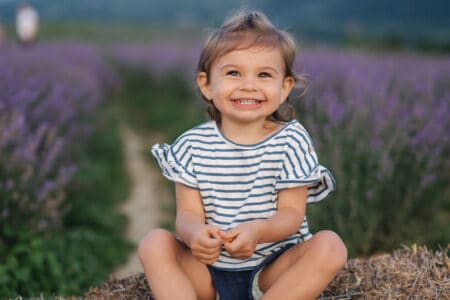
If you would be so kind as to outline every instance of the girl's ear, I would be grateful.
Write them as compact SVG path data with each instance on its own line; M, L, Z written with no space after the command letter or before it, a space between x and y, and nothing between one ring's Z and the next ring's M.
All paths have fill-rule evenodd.
M211 99L210 94L211 94L210 91L209 86L208 77L206 72L199 72L197 75L197 84L204 97L207 99Z
M290 76L288 76L283 79L282 90L282 103L285 102L290 93L294 86L295 82L294 78Z

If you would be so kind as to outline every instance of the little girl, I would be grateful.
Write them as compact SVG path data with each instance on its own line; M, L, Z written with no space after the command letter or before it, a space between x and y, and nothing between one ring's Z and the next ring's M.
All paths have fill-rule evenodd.
M335 182L329 171L319 164L310 136L303 126L294 119L292 109L287 103L288 96L298 78L292 69L295 58L295 44L288 34L275 28L261 12L240 12L211 34L201 52L197 72L197 84L208 106L209 115L211 120L185 132L171 145L153 145L152 152L165 176L176 183L176 237L164 229L152 230L139 244L139 253L150 287L156 299L215 299L228 300L261 299L314 299L323 291L346 262L346 246L333 231L321 231L312 235L305 217L306 203L320 201L335 189Z

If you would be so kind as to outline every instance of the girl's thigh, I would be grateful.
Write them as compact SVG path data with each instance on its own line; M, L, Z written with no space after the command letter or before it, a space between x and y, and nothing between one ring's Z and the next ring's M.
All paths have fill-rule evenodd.
M200 299L207 299L216 300L216 292L213 286L212 279L211 275L206 265L197 260L191 253L190 249L183 243L177 240L180 250L179 262L182 268L185 273L190 279L199 298Z
M171 232L163 229L154 229L140 242L139 249L139 254L140 258L150 282L158 280L162 280L165 282L172 280L170 286L176 285L177 278L174 274L184 277L184 275L189 279L199 299L215 299L216 294L212 284L212 279L209 271L206 265L197 260L191 253L190 249L182 242L176 238ZM151 278L157 274L158 278Z
M321 264L328 265L332 267L335 263L338 269L344 264L347 258L346 250L345 246L339 236L335 233L331 231L326 230L315 233L313 237L306 241L298 244L290 248L279 257L272 263L265 267L261 272L259 280L260 289L264 292L268 290L282 274L284 272L295 265L295 266L302 267L303 270L310 269L321 270ZM296 264L300 262L300 266Z

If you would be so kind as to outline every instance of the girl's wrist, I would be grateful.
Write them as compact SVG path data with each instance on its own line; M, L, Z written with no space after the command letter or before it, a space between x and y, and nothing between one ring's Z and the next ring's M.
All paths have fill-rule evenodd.
M254 231L256 234L256 236L257 244L264 243L264 239L263 238L265 230L266 230L267 220L261 219L257 220L252 221L252 226L253 224Z
M200 230L202 229L198 228L202 226L199 224L190 224L187 229L187 241L185 241L187 245L191 248L192 242L194 238L198 233L199 229Z

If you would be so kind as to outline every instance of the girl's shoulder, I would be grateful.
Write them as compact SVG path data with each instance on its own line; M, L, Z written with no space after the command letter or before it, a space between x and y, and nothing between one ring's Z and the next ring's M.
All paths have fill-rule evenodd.
M183 133L175 140L173 144L175 144L179 143L183 141L195 140L213 136L216 136L217 134L215 129L215 125L214 121L207 121L194 127L188 130Z
M282 132L285 137L297 136L299 135L307 138L310 139L309 133L306 129L298 120L295 119L285 124L284 129Z
M309 133L305 127L298 121L294 119L286 124L282 131L281 136L278 137L278 141L287 145L291 145L293 147L308 148L313 149L313 145L314 143Z

